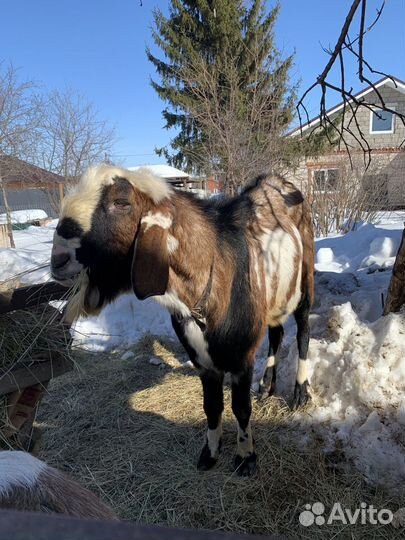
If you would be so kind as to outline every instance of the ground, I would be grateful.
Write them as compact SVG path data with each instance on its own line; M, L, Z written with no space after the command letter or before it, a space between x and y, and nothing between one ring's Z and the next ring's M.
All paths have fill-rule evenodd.
M150 337L132 348L134 356L124 360L116 355L78 357L78 371L54 381L42 406L38 423L44 433L39 456L49 463L67 471L109 503L123 519L180 527L210 528L263 534L278 533L305 538L345 537L354 534L356 538L401 538L393 528L359 525L353 526L304 527L299 525L299 516L306 503L322 502L328 510L336 500L348 508L358 508L363 501L380 509L405 506L405 496L393 496L380 488L370 487L355 469L348 474L336 467L336 462L324 454L322 441L314 437L310 445L300 446L296 436L294 416L281 400L271 399L263 402L254 398L254 430L259 458L259 471L253 479L241 479L231 472L231 463L236 447L236 426L231 414L228 389L226 393L223 449L217 468L208 472L198 472L195 465L204 438L205 428L200 383L193 370L182 365L185 359L175 342ZM151 357L159 359L162 363L159 367L149 362Z
M217 468L207 473L196 472L195 464L204 439L205 428L200 384L173 335L168 314L151 301L139 302L131 295L123 296L96 318L81 319L74 328L76 371L52 382L38 418L43 435L40 457L75 476L111 504L122 518L183 527L199 527L261 533L277 532L306 538L361 537L389 538L402 537L391 525L341 524L303 526L299 519L308 504L323 503L326 517L336 502L353 512L363 504L395 512L405 506L405 365L405 315L380 316L402 230L404 214L382 216L378 225L363 224L349 234L316 240L316 300L312 313L309 370L313 402L307 409L293 414L289 408L296 362L295 327L287 323L276 396L263 402L254 397L253 422L259 457L259 471L255 479L239 479L230 468L236 445L236 428L231 415L227 391L224 446ZM46 264L55 223L44 229L30 229L16 233L17 250L0 250L0 279L12 279L17 270L22 283L46 279ZM262 374L266 344L258 354L253 393Z

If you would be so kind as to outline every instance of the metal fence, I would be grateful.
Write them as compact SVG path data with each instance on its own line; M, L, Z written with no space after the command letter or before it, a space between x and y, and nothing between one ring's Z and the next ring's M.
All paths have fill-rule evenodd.
M6 196L11 211L22 210L32 210L37 209L44 210L49 217L54 218L58 217L58 211L59 193L55 190L46 191L41 189L37 189L25 189L19 190L7 189ZM0 215L6 212L3 195L0 190Z

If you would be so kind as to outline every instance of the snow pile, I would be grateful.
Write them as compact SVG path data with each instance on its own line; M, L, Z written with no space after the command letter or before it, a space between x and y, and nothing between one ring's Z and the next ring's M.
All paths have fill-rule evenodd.
M319 239L316 243L317 250L316 255L316 269L320 271L345 272L355 272L359 270L365 269L373 271L387 268L393 265L400 241L401 237L401 230L395 229L386 229L370 224L362 224L356 231L352 231L343 236L341 235Z
M309 425L325 439L326 451L343 450L347 458L351 460L370 482L397 488L405 479L405 389L405 314L392 314L373 323L364 323L359 320L350 303L332 308L326 335L321 339L312 339L310 345L309 379L311 383L314 405L310 413L297 413L296 416L302 426Z
M7 288L7 283L25 285L39 283L50 280L49 264L54 231L58 220L54 220L42 227L35 227L31 226L24 230L20 231L13 231L13 235L16 247L16 249L8 248L0 248L0 284L3 288Z
M75 323L73 336L76 346L94 352L115 349L124 349L132 345L148 332L155 335L176 337L172 328L169 312L149 298L141 302L132 294L126 294L119 297L112 303L105 307L99 315L86 318L81 318Z
M29 209L25 210L10 211L11 224L21 224L28 223L33 221L47 219L48 217L45 211L38 209ZM0 216L0 224L7 224L7 214L3 212Z

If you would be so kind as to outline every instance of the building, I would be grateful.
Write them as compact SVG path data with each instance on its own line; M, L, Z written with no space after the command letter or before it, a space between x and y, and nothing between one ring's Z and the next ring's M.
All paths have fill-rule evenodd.
M128 167L129 170L138 170L142 168L147 168L154 174L159 177L163 178L175 188L192 192L201 197L205 197L211 194L217 193L219 190L217 181L212 177L208 178L204 177L198 177L192 176L174 167L164 164L160 164L156 165L147 165L132 167Z
M382 207L389 208L405 207L405 125L398 116L374 107L369 108L361 106L356 111L356 122L350 120L351 111L346 107L344 122L346 128L349 123L354 136L345 133L345 140L350 146L351 166L346 147L342 146L316 158L303 159L295 169L285 175L304 191L315 194L319 192L330 192L337 188L339 175L350 169L361 181L365 191L378 193L379 203ZM405 115L405 82L393 77L385 77L375 84L387 107ZM306 136L315 130L319 129L320 121L317 117L289 133L289 137ZM359 101L365 100L370 104L380 104L379 97L373 87L367 87L354 96ZM341 121L344 106L342 102L326 112L331 120ZM364 158L364 152L359 141L363 136L371 148L371 161L368 167Z
M45 211L49 217L57 217L59 212L60 199L63 195L64 179L60 176L36 166L23 161L14 157L4 155L0 157L0 179L4 188L4 192L0 183L0 215L6 212L4 196L6 196L9 208L13 211L36 209Z

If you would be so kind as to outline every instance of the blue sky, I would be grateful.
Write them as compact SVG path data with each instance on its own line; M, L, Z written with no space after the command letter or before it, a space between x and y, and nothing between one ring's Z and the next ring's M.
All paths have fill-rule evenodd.
M168 0L143 0L143 6L136 0L9 0L1 0L0 59L21 68L21 78L37 80L47 89L52 90L70 86L93 102L103 118L115 125L118 138L113 157L126 165L163 162L154 153L154 147L167 144L171 134L163 129L162 110L164 106L148 83L154 72L145 55L145 45L152 45L151 32L153 8L157 7L167 12ZM311 84L322 70L328 58L321 48L334 45L352 0L281 0L281 13L276 25L276 37L279 48L287 55L296 50L295 64L292 74L293 81L300 81L302 90ZM383 16L374 30L365 38L366 56L374 67L405 80L405 0L388 0ZM356 90L360 89L354 65L348 65L347 80ZM308 108L311 115L316 114L318 109L317 94L308 100ZM370 17L383 0L369 0ZM338 96L330 96L329 107L338 101Z

